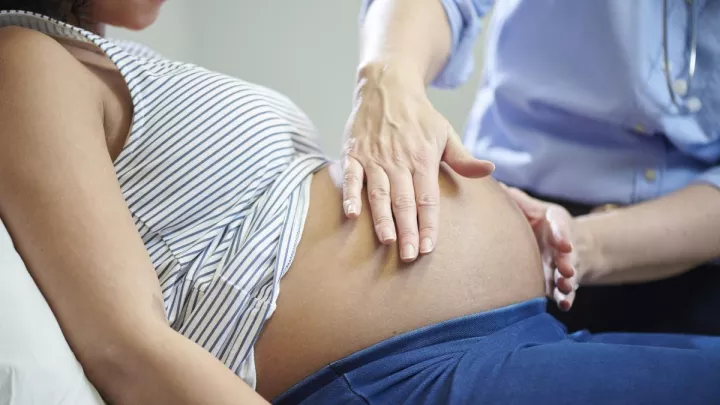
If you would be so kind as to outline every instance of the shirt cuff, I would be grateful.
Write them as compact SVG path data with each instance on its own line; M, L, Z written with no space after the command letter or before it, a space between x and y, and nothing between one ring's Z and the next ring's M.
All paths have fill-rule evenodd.
M702 183L711 185L720 190L720 166L716 166L711 168L703 173L695 179L694 183Z
M481 31L481 20L492 6L492 1L470 0L441 0L450 26L452 37L451 53L443 68L433 80L433 86L441 88L455 88L465 83L475 68L475 57L474 52L477 39Z
M441 88L453 88L465 83L474 70L475 60L474 50L476 41L481 31L481 20L492 7L493 0L440 0L445 11L451 31L452 39L451 53L443 68L433 80L431 85ZM360 16L360 24L362 24L367 11L374 0L363 0Z

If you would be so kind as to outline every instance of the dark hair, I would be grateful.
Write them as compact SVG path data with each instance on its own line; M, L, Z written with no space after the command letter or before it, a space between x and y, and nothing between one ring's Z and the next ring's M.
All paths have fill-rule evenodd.
M33 12L44 15L63 22L69 22L70 16L73 16L79 20L85 20L89 14L88 6L91 0L0 0L0 10L19 10Z

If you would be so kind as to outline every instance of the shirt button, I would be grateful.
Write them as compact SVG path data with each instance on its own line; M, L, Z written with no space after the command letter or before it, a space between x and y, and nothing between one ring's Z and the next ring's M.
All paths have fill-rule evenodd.
M689 112L694 113L699 112L702 108L702 102L696 97L692 97L686 100L686 106Z
M645 179L650 182L654 182L656 180L657 176L657 174L655 170L651 169L647 169L644 174Z
M635 132L644 135L648 135L648 133L644 125L640 124L636 124L633 128Z
M683 97L687 94L688 88L688 84L686 80L682 79L679 79L674 81L672 85L673 89L678 96Z

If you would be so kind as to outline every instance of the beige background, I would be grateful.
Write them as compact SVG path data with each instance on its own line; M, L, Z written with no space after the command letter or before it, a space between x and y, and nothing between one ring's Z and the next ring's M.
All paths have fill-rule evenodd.
M268 0L264 1L232 0L171 0L166 3L157 24L140 33L110 28L108 36L137 40L149 45L167 57L190 62L279 90L292 98L311 118L318 128L323 146L329 155L338 157L342 143L342 132L349 112L357 57L359 0ZM475 94L482 64L482 39L477 46L477 68L468 84L452 91L431 89L430 96L435 105L451 122L458 132L462 131Z

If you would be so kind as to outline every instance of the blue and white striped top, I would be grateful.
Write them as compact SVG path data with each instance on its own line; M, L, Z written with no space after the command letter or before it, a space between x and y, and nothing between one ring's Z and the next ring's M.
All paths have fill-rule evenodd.
M127 83L134 108L132 127L125 147L115 162L117 177L129 209L154 265L162 289L167 317L172 327L210 352L254 388L256 381L253 346L265 322L274 311L279 291L279 282L291 265L307 214L312 174L328 163L314 138L315 131L307 117L287 98L269 89L185 63L169 61L144 48L111 41L79 28L28 12L1 11L0 26L19 25L53 36L69 38L95 44L114 62Z

